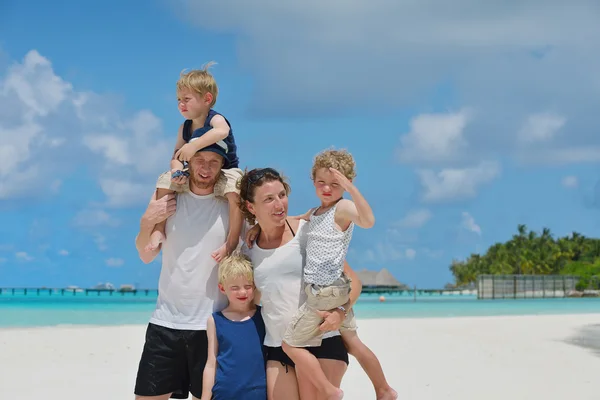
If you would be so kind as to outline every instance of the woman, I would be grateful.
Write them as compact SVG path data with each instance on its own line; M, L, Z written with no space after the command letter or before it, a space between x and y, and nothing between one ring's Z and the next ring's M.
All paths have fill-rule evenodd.
M266 328L265 346L267 353L267 387L269 400L319 399L319 395L316 390L303 376L311 372L295 370L293 363L281 348L282 338L289 323L298 308L305 300L302 282L307 224L303 220L288 217L288 198L290 187L276 170L269 168L251 170L243 176L240 182L240 208L250 224L258 223L261 229L254 245L249 244L245 251L254 264L255 283L259 294L256 299L257 303L262 301L262 313ZM321 346L308 349L318 358L324 372L332 384L339 387L348 364L348 353L337 330L344 318L343 310L322 311L324 322L320 329L326 332ZM361 286L357 276L346 263L345 271L352 279L351 305L360 296Z

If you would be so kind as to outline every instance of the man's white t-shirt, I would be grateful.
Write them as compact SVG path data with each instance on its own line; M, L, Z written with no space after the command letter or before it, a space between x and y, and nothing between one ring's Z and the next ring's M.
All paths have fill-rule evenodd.
M244 253L248 255L253 264L255 284L261 295L262 315L266 330L264 345L271 347L281 347L283 337L288 326L299 307L305 302L307 297L304 291L303 272L306 250L306 233L308 225L305 221L301 220L294 238L287 243L276 249L262 249L255 243L250 250L244 244L242 248ZM338 331L324 333L323 338L339 335Z
M162 267L159 280L159 293L155 310L150 320L151 323L173 329L188 330L206 330L207 319L215 311L222 310L227 304L227 298L218 290L218 264L211 258L211 253L225 243L229 225L229 207L227 202L216 197L212 194L203 196L188 192L177 194L177 208L175 214L168 218L166 225L166 240L162 245Z

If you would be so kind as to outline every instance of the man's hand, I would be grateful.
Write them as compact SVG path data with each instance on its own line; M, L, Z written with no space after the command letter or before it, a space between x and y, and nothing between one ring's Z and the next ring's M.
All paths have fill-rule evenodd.
M165 220L176 212L176 198L175 194L169 194L159 199L156 199L156 191L151 199L149 204L145 212L142 217L143 224L153 226Z

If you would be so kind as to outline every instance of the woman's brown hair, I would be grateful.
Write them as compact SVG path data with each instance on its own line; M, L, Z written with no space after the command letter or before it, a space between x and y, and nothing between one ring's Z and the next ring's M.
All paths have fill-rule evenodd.
M291 191L291 187L283 176L279 172L272 168L258 168L245 172L241 179L238 180L237 187L240 191L240 199L239 206L245 219L251 224L256 224L255 217L247 208L246 202L254 203L256 188L261 186L267 182L278 181L282 183L288 195Z

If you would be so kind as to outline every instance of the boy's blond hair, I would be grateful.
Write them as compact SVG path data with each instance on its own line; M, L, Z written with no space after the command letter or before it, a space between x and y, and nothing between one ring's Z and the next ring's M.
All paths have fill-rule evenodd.
M231 255L223 259L219 265L218 274L218 280L219 284L223 284L228 280L240 277L246 278L249 282L253 282L254 279L253 274L253 267L249 258L245 255L238 251L234 251Z
M317 170L324 168L333 168L339 170L347 179L352 180L356 177L355 162L351 154L347 150L343 149L337 150L331 148L320 153L315 157L311 173L311 176L314 181Z
M212 93L213 99L210 105L211 109L215 105L218 94L218 87L216 81L212 75L208 70L211 66L217 64L212 61L203 66L202 69L198 69L187 72L185 70L181 72L180 77L176 84L176 88L178 95L184 88L195 92L202 96L208 93Z

